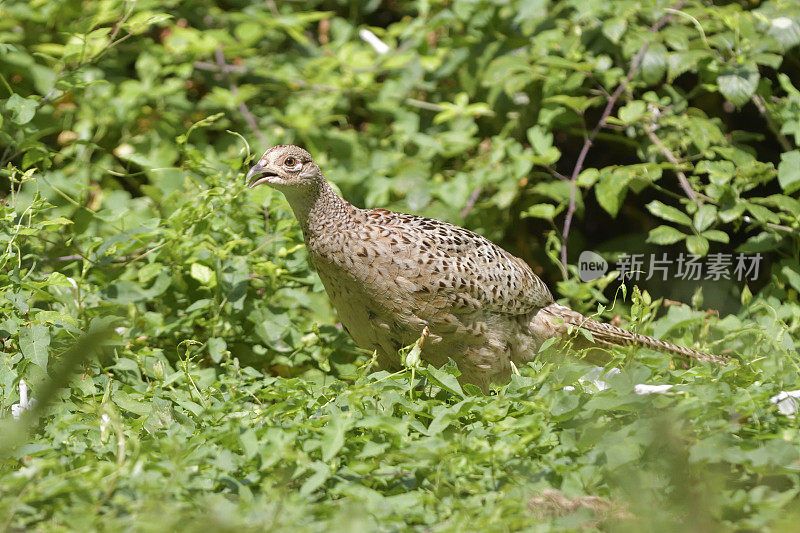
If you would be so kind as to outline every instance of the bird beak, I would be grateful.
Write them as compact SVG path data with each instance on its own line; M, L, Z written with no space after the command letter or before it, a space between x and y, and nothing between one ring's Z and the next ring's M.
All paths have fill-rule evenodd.
M252 167L246 174L246 182L249 188L253 188L265 182L269 182L271 178L277 175L268 170L259 162Z

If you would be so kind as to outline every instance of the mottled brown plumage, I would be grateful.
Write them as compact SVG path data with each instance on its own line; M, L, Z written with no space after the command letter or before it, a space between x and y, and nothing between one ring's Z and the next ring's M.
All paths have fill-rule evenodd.
M311 260L346 330L360 347L377 352L383 368L397 368L400 364L397 350L416 341L426 326L429 332L422 349L422 359L438 367L452 357L459 365L464 380L487 390L490 383L508 380L512 362L518 366L534 359L540 345L549 338L566 336L570 325L590 331L597 345L637 345L704 361L722 362L720 358L595 321L555 302L549 290L526 263L476 233L441 221L379 209L358 209L334 193L307 151L295 146L283 145L270 148L246 175L251 188L264 182L285 194L301 226Z

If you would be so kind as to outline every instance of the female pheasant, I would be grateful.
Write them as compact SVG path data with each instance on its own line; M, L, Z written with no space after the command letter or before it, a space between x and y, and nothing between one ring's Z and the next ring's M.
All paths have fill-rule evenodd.
M359 209L335 194L307 150L286 144L269 148L245 176L251 188L264 183L284 193L301 227L312 264L316 269L346 331L361 348L377 351L379 364L384 368L397 368L400 364L398 350L416 341L427 327L427 337L422 348L422 359L437 367L451 358L458 362L462 380L488 390L490 383L508 381L512 362L518 367L534 359L541 344L549 338L567 336L570 325L589 331L595 345L637 345L702 361L723 362L722 358L662 341L590 319L556 302L545 284L526 263L476 233L445 222L381 209Z

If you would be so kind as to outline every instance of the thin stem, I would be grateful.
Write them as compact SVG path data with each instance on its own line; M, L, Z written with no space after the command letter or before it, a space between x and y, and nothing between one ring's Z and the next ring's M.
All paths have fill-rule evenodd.
M259 140L263 146L267 146L267 141L258 127L255 117L249 109L243 100L237 107L239 111L242 115L250 128ZM229 88L234 97L239 96L239 89L229 71L224 70L228 66L221 45L215 51L215 57L217 64L222 71L225 72L229 82Z
M444 107L438 104L428 102L412 98L408 98L404 101L409 105L423 109L435 111L444 111L445 109Z
M9 96L13 96L14 92L4 76L0 73L0 79L6 88L9 93Z
M651 125L645 123L644 128L650 140L662 153L667 159L671 163L677 167L680 163L676 156L664 145L653 129ZM702 205L703 200L698 197L698 193L692 188L687 177L684 172L676 168L674 171L678 177L679 183L684 192L689 199L695 200Z
M460 214L461 214L462 218L467 216L471 211L474 207L483 190L483 186L479 186L473 190L465 205Z
M561 261L566 277L567 261L567 241L576 206L576 200L577 178L583 168L586 157L594 141L601 129L605 127L606 122L617 101L632 80L641 63L650 43L645 42L633 58L628 72L625 78L611 95L596 126L585 139L574 168L570 178L570 195L569 206L566 214L562 236ZM649 28L649 32L655 32L662 28L672 17L672 13L668 12ZM681 0L671 10L679 10L689 0Z
M764 100L760 95L754 94L751 99L761 115L765 118L768 127L772 133L773 133L784 152L791 151L792 147L790 142L786 136L782 134L774 119L766 107Z

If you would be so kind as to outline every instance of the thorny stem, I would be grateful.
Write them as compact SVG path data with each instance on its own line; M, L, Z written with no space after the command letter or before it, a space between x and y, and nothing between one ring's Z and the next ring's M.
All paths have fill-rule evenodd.
M604 126L617 101L635 75L650 44L645 42L633 58L627 75L610 97L598 122L590 134L585 139L574 168L570 178L571 185L569 206L566 214L562 236L561 260L565 277L567 270L567 241L576 206L576 198L577 178L583 168L586 157L597 135ZM662 28L672 17L672 13L666 13L648 31L655 32ZM685 4L687 0L681 0L671 9L678 10Z

